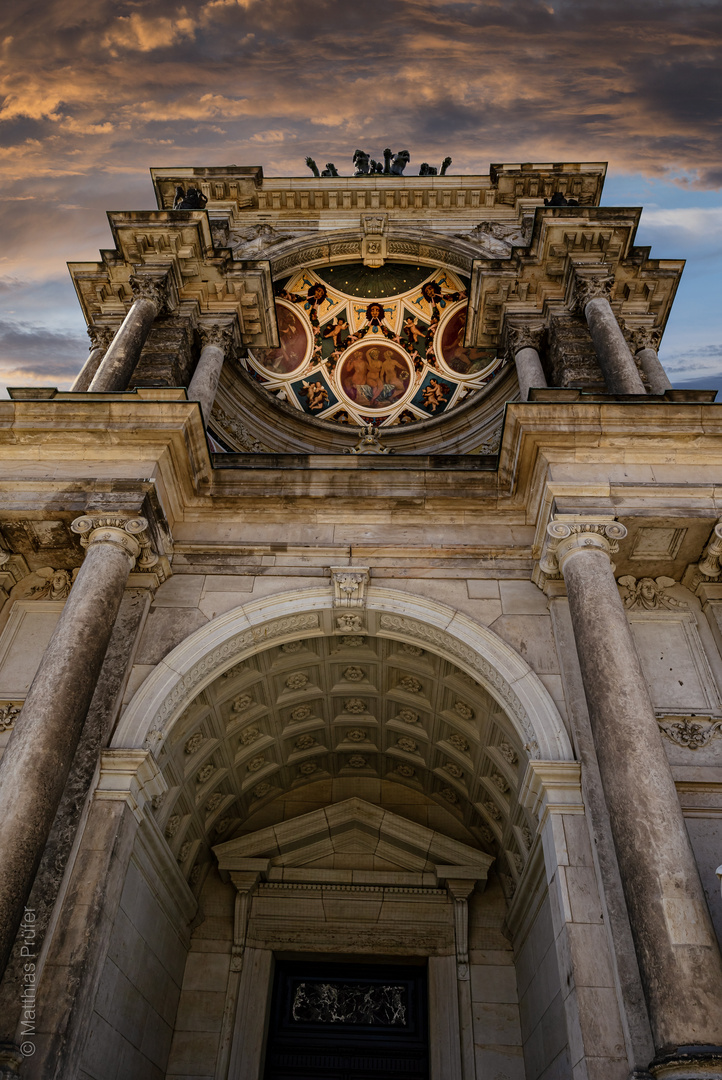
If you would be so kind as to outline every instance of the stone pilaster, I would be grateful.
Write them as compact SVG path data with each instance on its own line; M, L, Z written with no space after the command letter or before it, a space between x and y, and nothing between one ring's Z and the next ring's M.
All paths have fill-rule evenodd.
M88 326L87 332L91 342L90 350L86 361L71 387L71 391L76 392L87 391L115 335L115 329L110 327L104 327Z
M141 354L145 342L156 318L169 301L169 284L167 276L155 277L144 275L131 275L130 284L134 299L129 311L120 327L88 388L90 392L122 391L126 388Z
M672 777L627 617L618 591L610 557L614 545L627 534L624 526L610 519L558 518L548 526L549 547L542 555L549 570L555 562L565 581L571 618L591 724L647 1004L657 1058L649 1067L653 1076L683 1078L721 1075L713 1048L722 1046L722 963ZM668 1071L689 1046L701 1047L713 1072L694 1071Z
M220 325L200 325L202 349L196 368L188 388L188 398L199 402L204 422L209 423L219 381L224 361L233 339L233 325Z
M534 388L542 388L548 386L540 360L539 349L544 327L535 327L519 324L508 324L507 332L508 351L513 358L517 371L520 390L520 401L528 401L529 389Z
M667 389L671 389L672 385L658 357L657 352L661 338L661 330L643 327L630 330L631 347L644 372L649 384L652 394L663 395Z
M614 283L613 276L585 276L575 271L574 292L574 301L577 308L586 318L599 365L604 375L608 391L613 394L646 394L645 388L632 355L610 304L611 291Z
M145 548L148 552L147 523L143 518L129 519L84 516L73 521L71 528L82 537L87 553L34 679L0 765L0 859L4 868L0 885L0 974L5 970L47 838L62 795L115 622L129 573Z

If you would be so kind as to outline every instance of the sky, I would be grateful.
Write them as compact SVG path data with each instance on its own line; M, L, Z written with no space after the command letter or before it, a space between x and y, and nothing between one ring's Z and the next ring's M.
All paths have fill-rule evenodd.
M609 167L602 204L645 206L636 243L652 246L652 257L688 259L660 353L674 384L722 388L722 56L722 0L311 0L200 0L174 5L158 0L6 0L0 22L0 386L69 386L87 355L88 341L65 261L97 260L98 249L111 243L105 211L155 208L149 167L173 165L262 165L266 175L306 175L305 156L332 162L347 176L357 146L378 157L385 146L410 149L412 175L422 160L438 164L448 153L454 161L449 173L487 173L490 162L608 161Z

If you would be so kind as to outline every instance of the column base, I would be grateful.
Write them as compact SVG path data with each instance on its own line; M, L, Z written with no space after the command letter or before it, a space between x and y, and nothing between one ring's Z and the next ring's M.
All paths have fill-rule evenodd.
M20 1075L20 1067L24 1059L24 1055L21 1052L17 1044L10 1042L0 1042L0 1080L16 1080Z
M697 1046L692 1045L679 1047L668 1053L654 1059L649 1066L649 1075L656 1080L722 1080L722 1047L714 1046Z

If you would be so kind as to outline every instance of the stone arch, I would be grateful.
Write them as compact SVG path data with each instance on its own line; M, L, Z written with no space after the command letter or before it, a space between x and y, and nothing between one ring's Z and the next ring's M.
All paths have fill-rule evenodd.
M162 746L175 721L197 694L227 669L254 653L300 636L319 636L334 632L332 590L325 588L291 591L241 606L223 614L182 641L157 666L135 694L121 718L111 745L113 749L147 747L155 751ZM378 617L377 634L419 644L448 659L479 682L504 709L530 758L552 761L573 761L573 750L559 712L542 681L516 651L491 630L446 605L396 590L370 587L365 610Z

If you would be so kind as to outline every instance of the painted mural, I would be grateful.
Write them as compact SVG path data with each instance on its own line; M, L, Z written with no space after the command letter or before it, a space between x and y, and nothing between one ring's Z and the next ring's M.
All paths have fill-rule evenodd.
M489 382L505 363L488 350L469 348L464 345L468 299L468 282L448 270L392 263L374 270L355 264L304 270L276 286L276 307L280 347L249 352L246 365L258 381L270 391L310 415L342 424L386 426L411 423L443 414Z

